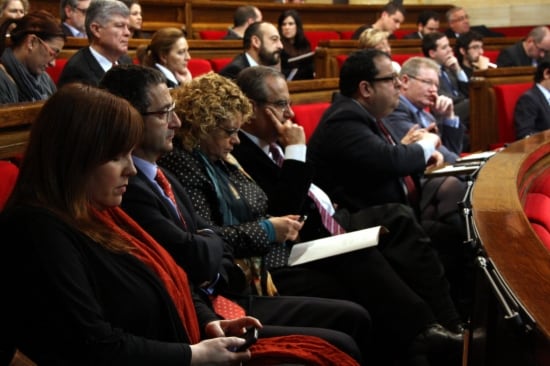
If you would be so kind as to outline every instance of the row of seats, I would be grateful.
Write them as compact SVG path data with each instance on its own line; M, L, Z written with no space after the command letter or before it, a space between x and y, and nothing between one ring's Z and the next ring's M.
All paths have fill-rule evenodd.
M347 40L351 39L354 32L353 30L340 31L328 30L305 30L304 32L306 37L310 42L313 50L315 48L320 40L329 40L338 39ZM507 37L525 37L534 26L510 26L508 27L490 27L492 31L504 34ZM221 40L227 32L226 30L203 30L198 32L200 38L206 40ZM397 39L401 39L406 35L416 31L413 29L398 29L393 33Z
M529 188L525 198L524 209L526 215L533 229L542 241L546 248L550 250L550 170L546 170L535 179Z

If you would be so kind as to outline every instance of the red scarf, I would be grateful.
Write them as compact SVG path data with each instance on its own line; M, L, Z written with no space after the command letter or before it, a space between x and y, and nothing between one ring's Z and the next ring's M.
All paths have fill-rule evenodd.
M184 270L177 265L169 253L159 244L119 207L108 209L100 211L96 209L92 208L91 212L95 217L133 245L136 248L131 253L144 263L159 276L177 309L179 315L188 336L191 344L197 344L200 340L200 330L190 289L187 276Z

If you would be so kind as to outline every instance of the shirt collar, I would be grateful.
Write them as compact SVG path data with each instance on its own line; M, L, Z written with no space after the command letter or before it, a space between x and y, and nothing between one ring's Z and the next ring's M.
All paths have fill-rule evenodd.
M104 56L97 51L91 46L89 46L89 48L92 54L97 61L105 72L109 71L112 67L113 66L113 62L109 60Z
M169 70L169 69L158 63L156 63L155 66L163 73L166 78L174 83L174 84L179 85L180 83L176 78L172 71Z
M133 162L137 169L143 173L150 182L156 183L155 179L157 172L158 166L155 164L140 158L134 155L132 155Z

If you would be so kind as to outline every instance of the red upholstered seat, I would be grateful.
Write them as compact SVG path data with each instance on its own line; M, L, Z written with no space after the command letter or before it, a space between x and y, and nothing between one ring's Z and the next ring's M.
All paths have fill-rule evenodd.
M424 55L420 53L406 53L404 54L392 54L392 60L396 62L400 65L401 65L410 58L413 57L421 57Z
M320 102L316 103L297 105L293 106L292 108L295 114L294 122L302 126L303 126L307 141L314 131L320 121L322 116L326 109L330 106L330 102Z
M540 193L550 197L550 169L546 170L536 177L528 189L529 193ZM550 211L549 214L550 216Z
M484 54L483 55L489 58L489 59L492 63L496 63L496 61L500 52L500 50L484 50Z
M19 168L14 164L8 161L0 160L0 211L2 210L14 187L19 172Z
M190 71L192 76L195 77L209 72L213 70L212 65L209 60L197 58L197 59L191 58L193 59L190 59L187 66Z
M209 40L222 40L225 35L226 35L227 31L228 30L202 30L204 31L198 31L200 39Z
M311 50L315 50L319 41L324 40L340 39L340 35L341 34L336 31L305 31L304 33L306 37L309 41L311 45Z
M499 144L502 144L515 141L514 116L514 110L516 102L523 93L533 85L530 81L529 83L506 84L496 85L493 87L495 94L496 107L497 109L496 113L498 125ZM497 146L491 146L492 148Z
M504 34L505 37L526 37L531 30L535 26L508 26L506 27L491 27L490 30L496 32Z
M46 68L46 72L47 72L54 82L56 85L57 83L60 75L64 67L68 60L68 59L64 58L60 58L55 60L55 66Z
M531 223L535 223L542 226L550 233L550 197L545 195L541 193L528 193L524 205L524 210L527 217Z
M349 55L342 54L344 55L337 55L336 58L338 64L338 68L340 69L344 63L348 56Z
M393 34L394 35L396 39L401 39L406 35L414 32L416 30L408 29L398 29L394 31Z
M353 35L355 31L341 31L340 34L340 38L344 40L351 40Z
M220 71L234 59L232 58L215 58L209 60L212 66L212 68L215 72L219 72Z

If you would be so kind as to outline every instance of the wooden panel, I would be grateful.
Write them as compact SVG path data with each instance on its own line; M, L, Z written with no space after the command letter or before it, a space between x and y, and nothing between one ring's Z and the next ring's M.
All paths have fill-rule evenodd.
M293 104L305 104L319 102L331 102L333 94L338 90L338 78L328 78L326 79L303 80L297 81L290 81L288 84L290 94Z

